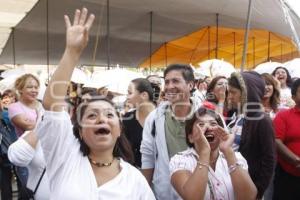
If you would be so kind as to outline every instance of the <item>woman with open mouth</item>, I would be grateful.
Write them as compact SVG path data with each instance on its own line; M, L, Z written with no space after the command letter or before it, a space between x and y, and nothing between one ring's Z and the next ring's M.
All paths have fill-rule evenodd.
M171 183L182 199L202 199L209 200L224 199L228 200L239 199L256 199L257 190L248 173L248 166L246 161L240 153L233 151L232 146L234 138L234 134L228 134L223 128L224 126L220 116L212 110L202 107L195 112L193 117L186 124L186 138L189 148L186 150L175 155L170 161Z
M140 200L144 199L151 200L155 199L150 187L140 171L128 163L133 156L129 144L121 130L122 126L120 119L115 107L109 100L101 98L87 98L76 110L76 119L73 127L71 123L70 116L64 110L65 105L64 98L67 92L68 82L70 81L72 73L88 41L89 31L93 23L95 15L88 15L87 9L83 7L82 11L76 10L73 23L71 24L69 17L65 15L65 21L67 30L66 47L63 57L48 86L44 97L43 104L46 111L37 127L36 131L40 140L45 157L47 172L49 178L51 191L50 199L95 200L117 199L120 200L135 199Z
M291 93L292 79L290 75L288 70L285 67L279 66L272 72L272 74L277 81L279 82L280 88L280 103L279 108L290 108L294 106L295 104L293 100L292 101Z

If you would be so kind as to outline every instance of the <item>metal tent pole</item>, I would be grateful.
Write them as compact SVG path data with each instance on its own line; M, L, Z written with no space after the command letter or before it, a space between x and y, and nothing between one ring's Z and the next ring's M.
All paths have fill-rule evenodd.
M251 38L253 39L253 68L254 68L256 64L255 61L255 37Z
M233 38L234 42L233 40L234 44L234 48L233 46L234 50L234 67L236 67L236 32L233 32Z
M16 66L16 57L15 42L15 28L12 28L12 49L13 61L14 69Z
M109 13L110 9L109 0L107 0L107 66L109 71L110 67L110 62L111 58L110 57L110 11Z
M165 66L166 68L168 64L167 57L167 43L166 41L164 47L165 45Z
M50 79L50 75L49 60L49 2L50 1L46 0L46 49L47 69L48 78L47 82L49 83Z
M218 38L219 34L218 36L219 26L219 15L217 12L216 17L216 47L215 58L218 59Z
M150 69L150 73L152 70L152 39L153 23L153 11L151 11L150 14L150 27L149 42L149 51L150 61L149 65Z
M248 37L250 26L250 21L252 10L252 0L249 0L248 8L247 21L244 40L244 45L242 59L241 68L240 68L242 73L243 72L245 63L246 61L248 42Z
M268 37L268 54L267 61L270 61L270 44L271 36L271 32L269 32Z
M283 44L281 42L280 48L281 52L280 56L281 60L281 64L283 61Z
M210 59L210 27L208 27L208 59Z

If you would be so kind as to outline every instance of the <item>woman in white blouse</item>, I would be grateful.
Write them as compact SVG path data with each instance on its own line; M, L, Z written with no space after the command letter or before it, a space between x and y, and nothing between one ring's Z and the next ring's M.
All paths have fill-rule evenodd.
M37 200L49 200L50 193L49 182L47 175L47 173L44 173L45 167L45 162L43 152L39 141L38 141L35 133L31 131L26 131L19 139L9 146L8 153L8 158L14 165L22 167L27 167L28 171L28 176L27 187L33 191L37 190L33 197Z
M247 171L248 166L246 161L241 154L233 151L232 146L234 138L234 135L229 134L224 131L222 121L219 115L212 110L202 107L195 112L192 118L186 122L186 138L189 148L185 151L176 154L170 161L171 183L182 199L204 199L208 200L225 199L223 200L239 199L243 200L250 199L256 199L257 190Z
M68 83L70 79L75 66L78 61L83 50L87 44L89 32L94 19L94 15L88 15L88 12L85 8L81 10L76 10L73 23L72 25L67 15L65 19L67 29L66 48L60 63L49 84L44 97L43 105L46 110L36 130L43 149L50 185L51 199L94 200L118 199L119 200L135 199L139 200L143 199L147 199L151 200L155 198L146 180L140 172L126 161L132 157L132 153L128 147L130 147L125 135L121 133L121 124L120 119L113 104L108 100L91 98L80 104L76 111L76 118L74 126L72 126L68 113L64 111L64 97L67 92Z

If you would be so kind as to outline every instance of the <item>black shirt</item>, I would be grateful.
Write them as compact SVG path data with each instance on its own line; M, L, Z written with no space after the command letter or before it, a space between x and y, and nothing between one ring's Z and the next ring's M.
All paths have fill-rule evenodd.
M134 154L135 160L134 165L140 168L141 166L141 161L140 144L141 146L143 128L140 124L136 118L136 110L132 110L134 111L127 112L123 117L123 120L124 132L131 145Z

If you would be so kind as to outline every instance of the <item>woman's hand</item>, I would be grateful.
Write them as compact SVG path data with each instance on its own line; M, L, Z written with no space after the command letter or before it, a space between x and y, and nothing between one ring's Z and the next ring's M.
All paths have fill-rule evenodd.
M229 133L225 131L225 129L219 126L214 128L213 127L215 134L216 132L216 135L220 140L219 148L221 152L225 153L224 154L230 150L232 150L232 146L234 139L234 134L229 134Z
M93 23L95 17L92 13L87 19L88 11L85 7L82 11L76 10L74 17L73 24L71 24L69 17L65 15L66 33L66 44L65 51L59 63L58 67L54 73L49 83L44 96L43 102L43 106L45 110L57 111L61 111L65 108L65 104L64 97L66 96L69 84L73 71L79 60L82 52L87 44L89 35L89 31Z
M64 17L67 31L66 36L66 49L76 53L81 54L81 53L86 46L88 42L89 36L89 31L92 25L95 18L96 17L92 14L91 13L87 19L88 10L84 7L81 11L77 9L74 16L73 24L72 25L69 18L66 14Z
M197 124L193 126L193 131L191 135L191 138L194 144L196 150L199 156L202 154L210 154L211 149L209 144L205 136L206 135L204 135L208 128L207 126L201 127L200 128L199 124Z

